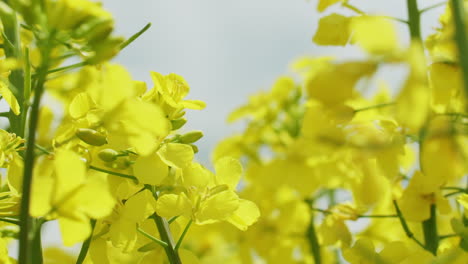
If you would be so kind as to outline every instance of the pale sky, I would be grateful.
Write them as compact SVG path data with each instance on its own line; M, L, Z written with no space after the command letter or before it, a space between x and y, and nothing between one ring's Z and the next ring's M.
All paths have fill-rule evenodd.
M318 47L311 42L319 17L323 15L316 12L317 0L238 0L234 1L222 0L103 0L104 6L115 15L117 33L128 37L149 22L154 26L114 60L125 65L136 79L147 81L151 88L150 71L157 71L164 74L173 72L182 75L188 82L191 87L190 98L204 100L208 106L204 111L189 111L187 128L202 130L206 136L199 142L200 152L197 156L201 162L208 166L210 152L217 142L242 127L225 124L225 120L228 113L246 101L249 95L259 90L269 89L277 77L288 72L288 65L295 59L303 55L331 55L351 57L357 53L357 48L340 48ZM356 0L351 2L363 10L373 13L390 15L401 18L406 18L405 0L378 1L374 0ZM432 22L424 27L424 32L428 33L432 25L436 25L436 12L427 12L423 19L423 23ZM326 13L352 14L337 6L329 9ZM399 25L403 41L407 40L407 30L404 25ZM419 1L421 7L428 6L439 1Z

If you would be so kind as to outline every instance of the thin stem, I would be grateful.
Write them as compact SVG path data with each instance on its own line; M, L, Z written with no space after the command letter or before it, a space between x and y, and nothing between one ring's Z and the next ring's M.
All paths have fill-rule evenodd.
M442 187L439 189L446 190L451 190L463 192L467 192L468 190L464 188L459 187L445 186L447 187Z
M359 215L356 217L361 218L396 218L399 216L397 215Z
M144 33L151 27L151 23L148 23L139 31L133 35L128 39L120 45L120 49L122 50L123 49L129 45L134 41L140 36Z
M443 235L439 236L439 240L445 239L448 238L460 236L457 234L449 234L447 235Z
M314 219L314 215L312 211L311 215L311 219L307 230L307 238L309 242L310 248L314 261L315 264L321 264L322 262L320 247L320 246L316 232L315 228Z
M183 231L183 232L180 237L176 244L175 249L175 251L178 251L179 247L181 246L182 242L190 227L192 223L192 219L190 219Z
M342 3L342 7L344 7L360 15L364 15L365 13L365 12L352 5L348 4L350 3L344 2Z
M429 251L435 255L437 255L437 251L439 243L439 238L437 230L437 221L436 206L435 204L431 204L430 209L430 218L424 221L423 224L423 229L425 244L425 248Z
M465 97L468 96L468 41L466 33L465 12L464 5L464 1L460 0L451 0L452 11L455 27L455 41L457 46L459 57L459 61L463 75L463 80L465 93Z
M104 169L96 167L91 165L90 167L89 165L89 169L102 172L107 173L111 175L117 176L133 180L137 182L138 182L138 179L134 176L120 173L111 171Z
M169 247L167 246L169 245L165 242L151 235L143 230L139 227L137 227L137 231L154 242L155 242L165 248Z
M454 191L456 192L452 192L444 195L445 198L450 197L454 195L465 193L467 192L463 191Z
M29 48L26 47L24 51L24 72L23 99L23 106L21 110L21 131L24 131L25 129L26 122L28 110L29 110L30 102L29 103L31 92L31 68L30 57Z
M442 2L435 4L432 5L424 8L419 11L420 14L422 14L433 9L446 5L448 3L445 1L443 2Z
M402 227L404 231L408 238L412 239L414 241L420 246L423 248L425 248L425 247L414 235L409 228L403 216L396 200L393 200L393 204Z
M405 24L409 24L409 21L399 18L392 17L390 16L378 16L384 18L398 22Z
M17 225L20 225L20 221L18 219L10 218L0 217L0 222L4 222Z
M38 78L34 92L35 94L30 115L26 147L23 177L22 196L20 208L20 222L19 251L18 264L27 264L31 263L30 259L31 245L30 228L32 219L29 215L30 201L33 171L35 160L35 152L34 154L36 135L36 131L39 121L39 109L40 103L44 89L44 84L46 80L47 73L49 66L49 60L51 49L50 41L55 33L51 32L48 38L41 53L42 60L41 65L38 70Z
M175 216L169 219L168 222L169 224L173 224L171 223L174 222L179 216L180 215L176 216Z
M90 223L91 225L91 232L89 237L84 241L80 250L80 252L76 262L76 264L81 264L83 263L85 259L91 243L93 235L93 232L96 224L96 220L95 219L91 219Z
M49 151L45 148L37 144L35 144L35 147L45 154L49 155L53 153Z
M53 69L52 69L47 72L49 74L58 72L63 71L70 70L85 66L89 63L85 61L84 61L82 62L81 62L73 64L66 66Z
M364 111L373 109L377 109L386 107L395 105L394 101L389 103L384 103L370 106L356 109L353 111L356 113Z

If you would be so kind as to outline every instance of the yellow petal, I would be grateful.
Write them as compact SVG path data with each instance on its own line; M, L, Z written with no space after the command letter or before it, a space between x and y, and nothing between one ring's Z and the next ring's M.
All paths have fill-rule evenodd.
M193 149L189 145L177 143L166 143L159 149L158 153L162 161L163 161L168 165L175 168L184 168L192 162L194 155Z
M348 42L350 38L350 33L349 26L351 18L334 13L332 14L321 18L319 22L318 28L313 38L314 42L319 45L328 45L345 46Z
M168 175L168 165L164 163L158 155L156 153L146 156L140 157L136 160L133 166L134 175L138 178L139 182L144 184L157 185L161 183L164 178Z
M198 163L192 162L190 165L186 166L183 170L183 175L184 185L188 187L191 186L195 186L199 188L201 188L207 186L210 181L213 177L213 174L208 170Z
M386 55L396 51L397 49L397 34L394 26L388 19L375 16L361 16L353 18L351 25L353 33L353 41L369 53L377 55Z
M166 194L159 197L156 203L156 211L159 215L163 217L170 218L176 216L183 215L190 216L192 208L192 204L184 192L179 194Z
M240 201L238 209L228 218L228 222L234 225L235 226L239 229L243 231L247 230L248 227L257 221L260 216L260 212L256 204L248 200L240 199Z
M72 246L87 239L91 233L91 228L90 223L88 218L71 219L71 218L62 217L58 219L58 220L62 236L63 242L65 246Z
M84 92L76 95L71 102L69 106L69 113L72 118L77 119L83 117L94 107L95 107L95 103L91 100L93 99L86 93Z
M2 79L0 79L0 94L6 101L10 107L12 111L15 115L19 115L20 113L20 107L17 101L17 100L9 88L7 83Z
M318 4L317 9L319 12L322 12L330 6L339 2L345 1L343 0L319 0Z
M242 174L242 166L238 160L231 157L225 157L216 161L215 165L216 175L216 181L218 185L227 184L231 189L235 189L239 181Z
M217 221L224 220L231 215L238 209L239 205L239 199L237 195L234 191L229 190L225 190L209 197L209 198L202 202L201 202L199 210L197 213L196 218L199 224L205 224L212 223Z

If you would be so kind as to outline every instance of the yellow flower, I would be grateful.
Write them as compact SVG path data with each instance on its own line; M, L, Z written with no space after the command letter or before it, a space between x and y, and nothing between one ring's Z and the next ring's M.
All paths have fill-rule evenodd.
M319 22L318 28L313 38L314 42L319 45L328 45L345 46L348 42L350 38L351 32L349 27L352 19L348 17L334 13L332 14L321 18Z
M84 241L91 234L90 219L100 219L110 214L115 203L115 201L111 194L104 174L91 171L87 173L85 164L77 154L69 150L62 149L58 149L56 153L53 161L42 158L36 168L34 176L34 183L32 191L31 215L35 217L57 218L61 229L64 244L70 246L76 243Z

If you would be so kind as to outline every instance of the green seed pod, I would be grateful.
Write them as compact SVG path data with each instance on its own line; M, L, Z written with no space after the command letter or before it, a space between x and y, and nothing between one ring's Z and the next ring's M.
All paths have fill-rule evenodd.
M180 128L186 124L187 120L188 119L182 118L180 119L171 120L172 130L176 130Z
M106 135L95 130L86 128L78 128L75 134L79 139L90 145L97 146L101 146L108 143Z
M104 149L100 151L99 150L98 156L100 159L106 162L112 162L116 160L119 154L118 152L112 149Z
M182 143L188 144L193 143L197 141L204 136L202 131L192 131L180 136L179 141Z

